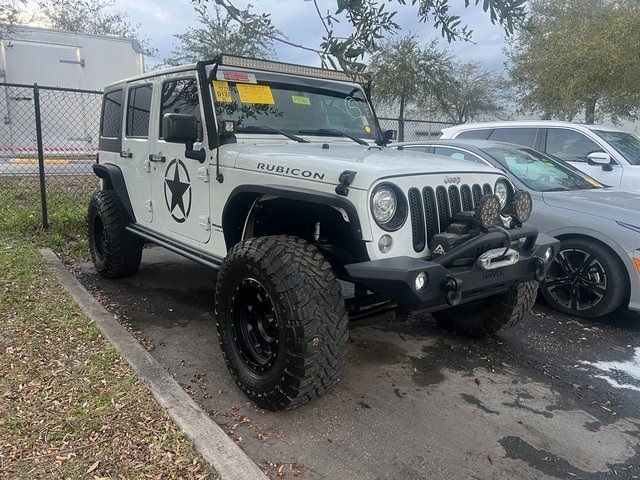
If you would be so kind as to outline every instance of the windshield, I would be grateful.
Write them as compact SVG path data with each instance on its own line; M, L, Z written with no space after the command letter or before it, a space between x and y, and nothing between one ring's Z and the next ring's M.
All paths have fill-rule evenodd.
M632 165L640 165L640 139L633 135L625 132L598 130L594 130L594 132L607 142L614 148Z
M522 182L526 187L536 191L558 191L603 188L600 183L571 166L559 160L554 159L534 150L525 148L495 147L483 150L510 173Z
M292 134L332 136L340 137L342 133L358 138L370 140L378 138L376 123L364 93L359 86L338 83L320 79L292 78L274 74L237 72L229 70L220 70L217 75L218 80L212 82L215 101L215 109L218 120L233 120L237 122L237 132L242 133L274 133L256 127L271 127Z

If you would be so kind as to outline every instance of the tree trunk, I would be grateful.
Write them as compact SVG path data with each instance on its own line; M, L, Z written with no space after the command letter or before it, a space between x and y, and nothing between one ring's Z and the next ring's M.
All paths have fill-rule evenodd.
M585 102L585 123L591 125L595 123L595 117L596 99L590 99Z
M404 96L401 96L400 99L399 120L398 121L398 141L403 143L404 139L404 118L405 100Z

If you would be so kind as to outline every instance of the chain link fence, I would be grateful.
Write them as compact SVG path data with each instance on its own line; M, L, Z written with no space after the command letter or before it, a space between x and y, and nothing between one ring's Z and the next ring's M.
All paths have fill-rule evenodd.
M98 186L98 181L92 170L98 149L98 138L102 92L32 85L0 83L0 113L2 120L0 127L0 189L11 196L12 201L28 205L41 205L43 227L47 227L49 214L57 209L86 205L91 194Z
M442 129L456 125L456 123L441 121L436 121L409 119L405 119L401 122L399 118L379 118L380 125L383 130L394 130L398 131L398 137L397 141L416 141L434 139L439 137L442 133Z

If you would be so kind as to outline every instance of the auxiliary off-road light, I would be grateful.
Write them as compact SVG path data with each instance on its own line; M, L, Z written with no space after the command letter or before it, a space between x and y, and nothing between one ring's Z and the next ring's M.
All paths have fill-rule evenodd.
M425 272L421 272L416 276L415 283L415 290L420 291L424 289L427 283L427 275Z
M499 224L500 220L500 210L501 210L499 198L494 194L486 194L479 201L475 211L475 219L485 228L490 228Z
M530 217L532 210L532 206L533 204L531 196L528 192L524 191L519 191L515 193L513 201L513 212L517 221L523 223L527 221Z

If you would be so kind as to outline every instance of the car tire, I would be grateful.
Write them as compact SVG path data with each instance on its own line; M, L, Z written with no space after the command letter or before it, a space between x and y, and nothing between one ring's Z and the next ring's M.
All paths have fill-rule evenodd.
M345 368L347 355L348 321L341 289L330 264L316 247L297 237L283 236L270 236L249 239L234 246L227 255L218 274L215 296L215 313L218 337L225 362L238 387L259 407L273 411L296 407L320 396L339 379Z
M95 268L102 277L111 279L127 277L135 274L139 267L144 243L141 238L127 231L125 227L130 223L129 217L116 193L111 190L95 192L88 207L88 232L90 252Z
M538 286L538 282L525 282L510 287L506 292L480 300L471 302L433 313L432 315L439 326L459 334L474 338L481 338L493 335L502 330L513 327L520 321L526 312L530 311L535 302Z
M621 307L628 294L628 278L624 267L615 253L600 242L585 238L572 238L562 241L560 249L547 271L545 280L540 286L541 294L551 307L563 313L582 318L595 318L606 315Z

